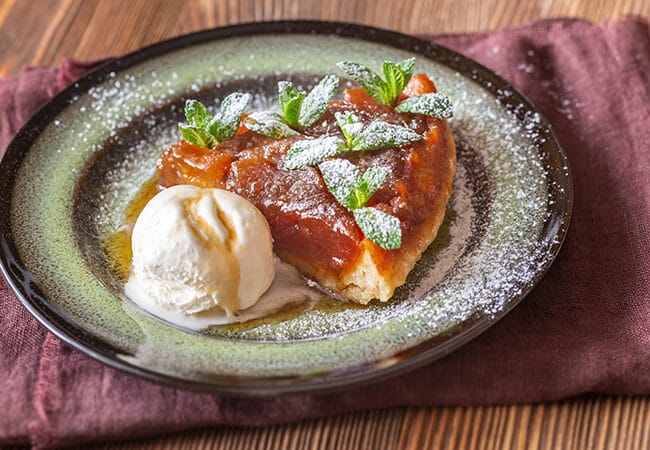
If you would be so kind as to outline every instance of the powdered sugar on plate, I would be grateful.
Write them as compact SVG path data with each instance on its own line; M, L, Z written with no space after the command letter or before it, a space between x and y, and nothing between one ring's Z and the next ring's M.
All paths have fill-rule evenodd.
M535 252L544 214L546 201L544 170L533 143L539 118L532 115L522 122L515 117L516 109L509 111L484 92L465 89L454 98L455 117L451 122L458 150L458 166L446 219L436 240L413 271L406 285L398 290L390 304L374 303L363 309L343 304L336 308L316 308L286 320L257 323L254 327L214 328L205 331L212 335L246 340L285 341L318 339L368 327L374 327L391 320L425 322L430 329L423 337L439 332L449 324L462 322L474 314L497 314L513 295L518 295L534 275L538 257ZM182 119L180 105L176 103L141 114L134 129L113 133L110 143L111 152L124 155L105 171L96 218L98 236L111 231L120 220L120 204L126 204L134 191L152 172L154 157L177 138L175 124ZM262 86L264 90L255 93L255 106L273 107L276 79L272 77L239 81L245 84ZM214 108L222 96L236 88L223 83L217 88L195 93L201 98L213 98L207 104ZM98 87L93 91L94 99L101 92ZM311 78L302 82L309 88ZM133 133L143 135L134 141ZM502 92L505 99L510 93Z

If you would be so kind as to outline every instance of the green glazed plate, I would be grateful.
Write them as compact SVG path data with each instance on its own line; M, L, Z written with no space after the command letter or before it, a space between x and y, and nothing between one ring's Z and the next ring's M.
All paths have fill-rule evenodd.
M9 212L0 218L0 254L3 271L24 306L53 333L87 354L109 365L143 377L183 387L248 395L327 390L385 378L441 358L485 330L518 303L542 277L558 252L568 228L572 201L572 187L568 163L547 123L523 95L488 69L446 48L397 33L355 25L317 22L275 22L239 25L192 34L149 47L106 64L63 91L35 115L16 136L0 165L0 210ZM253 109L273 107L277 80L289 78L307 88L326 73L339 73L335 63L350 59L378 69L384 60L398 60L415 56L417 72L427 72L453 101L456 113L450 122L458 148L458 166L453 193L440 234L389 304L373 303L365 308L331 304L244 326L192 332L172 326L149 315L123 297L123 285L108 260L104 242L122 223L126 206L144 182L152 176L158 155L177 138L177 125L185 98L198 98L210 104L236 89L255 93Z

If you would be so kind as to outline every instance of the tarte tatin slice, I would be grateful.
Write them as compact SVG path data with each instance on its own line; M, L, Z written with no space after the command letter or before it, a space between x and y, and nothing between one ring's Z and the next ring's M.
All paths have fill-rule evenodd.
M303 135L277 139L258 134L242 126L235 137L219 144L213 149L202 148L183 141L173 144L159 159L157 166L161 187L183 184L226 189L243 196L256 205L268 221L274 241L274 251L282 260L295 266L306 276L318 282L321 286L355 302L365 304L374 299L385 301L391 298L396 287L403 284L408 274L435 237L442 222L451 192L456 163L455 145L447 120L421 114L397 112L394 107L380 104L362 89L346 89L342 100L330 102L324 115L314 124L303 131ZM394 249L382 248L364 236L351 211L339 203L328 189L317 166L309 166L293 170L286 168L285 157L292 144L306 136L314 138L325 135L342 136L334 114L352 112L365 124L376 119L409 128L424 138L401 147L365 152L348 152L335 156L350 161L363 172L369 167L381 164L389 168L387 179L366 204L400 219L401 247ZM413 76L397 100L397 104L409 98L437 91L434 84L425 73Z

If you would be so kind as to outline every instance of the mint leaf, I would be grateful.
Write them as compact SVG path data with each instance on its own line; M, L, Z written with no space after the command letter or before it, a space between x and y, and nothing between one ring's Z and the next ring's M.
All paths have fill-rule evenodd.
M327 158L347 150L344 141L338 137L334 136L322 136L314 139L308 139L297 141L291 146L284 159L285 166L289 169L296 169L311 165L316 165Z
M382 68L385 80L365 66L357 63L345 61L336 64L343 70L367 92L372 97L381 104L386 105L393 105L411 78L415 67L415 58L410 58L397 63L386 61L383 63Z
M196 100L191 99L186 101L184 110L186 119L188 123L191 127L200 128L204 128L211 116L210 112L208 110L203 104Z
M179 124L179 130L184 140L194 145L204 148L210 149L216 146L218 142L209 132L201 128L199 128L182 124Z
M423 114L439 118L446 119L453 117L453 107L449 97L440 93L430 93L414 97L409 98L401 102L395 109L399 112L407 112Z
M278 84L279 99L280 107L284 116L286 123L293 128L298 128L300 125L299 121L301 106L305 98L305 93L299 91L291 82L285 81L280 81Z
M365 206L370 199L383 184L386 178L388 172L388 168L384 166L379 166L375 167L371 167L359 178L353 191L352 207L350 209L354 210Z
M390 104L390 100L387 96L387 91L388 89L385 82L375 73L367 67L358 63L347 61L337 63L337 66L343 70L346 74L356 82L373 98L379 103L386 105Z
M321 118L333 96L334 91L340 80L334 75L327 75L315 86L309 94L300 91L289 81L279 81L278 86L280 108L284 117L276 113L268 112L252 113L245 121L246 126L250 129L261 134L276 138L292 136L298 134L295 130L301 131L312 125Z
M341 204L350 210L354 210L365 206L370 199L383 184L386 178L388 172L388 168L383 166L375 167L370 167L362 176L356 166L347 160L343 159L333 159L319 163L319 168L327 187L337 200Z
M363 207L354 210L353 213L356 223L367 238L380 247L387 250L398 249L401 245L401 240L402 236L400 222L398 218L372 207Z
M351 210L357 208L357 202L355 196L355 190L358 186L360 175L358 168L348 161L344 159L333 159L320 163L318 166L328 189L340 204Z
M375 194L384 183L390 169L386 166L374 166L367 169L365 173L363 174L359 183L360 189L364 192L366 199L362 206Z
M359 118L351 111L346 111L342 112L335 112L335 118L338 124L341 128L345 125L357 123L360 123Z
M211 135L215 137L218 142L222 142L233 138L236 134L241 122L241 117L251 98L251 94L235 92L223 99L219 111L207 126L207 130Z
M246 117L244 123L247 128L260 134L275 138L280 138L298 135L299 133L290 128L281 115L277 113L269 112L263 111L265 112L255 112Z
M352 211L357 224L366 237L383 249L395 249L401 247L401 228L399 219L372 207L364 207L368 201L385 181L389 168L382 166L369 168L362 176L359 169L346 159L333 159L322 162L318 166L328 189L340 204Z
M392 62L388 61L384 62L382 67L384 75L386 79L387 90L391 105L395 101L404 88L408 81L400 68Z
M404 87L409 82L413 74L415 66L415 58L413 57L396 63L396 66L401 70L405 80ZM398 94L401 93L401 89Z
M399 147L422 139L422 136L416 133L411 129L381 121L373 121L359 133L353 137L351 150L358 151L376 150L395 147Z
M324 77L303 100L299 108L300 111L298 121L301 128L306 128L312 125L325 113L326 109L334 94L334 91L340 82L338 77L330 74ZM285 113L285 117L290 124L290 122Z
M385 61L382 66L383 72L386 79L386 83L390 100L390 105L394 104L400 94L408 83L413 74L415 63L415 58L409 58L409 59L396 63L388 61Z
M191 99L186 101L184 110L188 124L179 124L179 130L183 138L190 143L205 148L213 148L219 143L230 139L235 136L241 121L241 116L251 98L250 94L236 92L229 95L222 101L218 113L213 117L207 108L201 103L196 100Z

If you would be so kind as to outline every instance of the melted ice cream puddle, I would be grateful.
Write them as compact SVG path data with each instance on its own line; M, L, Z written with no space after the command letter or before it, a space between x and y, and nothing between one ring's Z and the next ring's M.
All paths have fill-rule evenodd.
M137 277L128 281L125 287L125 293L133 302L143 309L168 322L192 330L199 330L213 326L240 323L269 316L289 305L308 301L312 306L323 294L308 286L305 280L294 267L275 258L275 277L270 287L253 306L229 316L223 309L218 306L208 310L192 314L187 314L177 310L163 306L147 296L142 294L144 286L139 285Z

